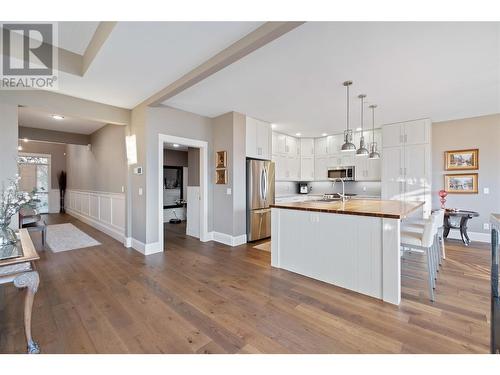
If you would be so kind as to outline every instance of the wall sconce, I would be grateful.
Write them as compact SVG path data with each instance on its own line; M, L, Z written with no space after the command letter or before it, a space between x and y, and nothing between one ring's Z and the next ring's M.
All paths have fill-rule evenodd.
M134 134L132 135L126 136L126 150L128 165L138 164L137 163L137 152L136 139L136 135Z

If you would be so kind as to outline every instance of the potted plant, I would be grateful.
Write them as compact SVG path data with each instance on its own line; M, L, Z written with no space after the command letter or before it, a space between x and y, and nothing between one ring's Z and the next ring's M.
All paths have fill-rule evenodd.
M65 171L61 171L58 175L58 182L60 194L60 213L65 213L65 193L67 185L67 175Z

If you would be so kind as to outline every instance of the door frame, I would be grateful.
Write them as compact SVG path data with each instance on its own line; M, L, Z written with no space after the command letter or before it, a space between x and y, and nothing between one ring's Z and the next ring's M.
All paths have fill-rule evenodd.
M200 140L174 136L163 134L158 134L158 179L157 183L158 189L158 227L159 235L158 235L160 251L164 251L164 241L163 204L161 204L163 200L163 163L164 155L163 151L165 143L176 143L186 146L200 149L199 157L200 177L200 213L199 217L200 223L200 241L205 242L209 241L210 237L208 231L208 177L209 173L208 164L208 142Z

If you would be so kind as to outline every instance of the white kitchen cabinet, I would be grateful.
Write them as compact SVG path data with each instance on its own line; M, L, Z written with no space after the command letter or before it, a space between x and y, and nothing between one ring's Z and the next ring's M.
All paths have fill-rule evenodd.
M330 156L320 156L315 158L314 165L314 172L315 180L320 181L325 181L328 179L327 176L327 169L329 165L330 160Z
M409 145L430 143L430 135L431 123L429 119L420 119L422 120L417 120L400 123L388 124L383 127L383 147L395 147L407 144Z
M285 139L285 143L286 147L285 149L285 153L292 156L300 156L300 150L299 141L296 137L286 136Z
M355 160L355 176L356 181L381 181L381 159L370 159L367 157L355 157L354 162Z
M312 156L302 156L300 162L300 180L303 181L313 181L314 179L315 173L314 175L315 170L314 165L314 157Z
M325 156L329 154L327 139L327 137L323 137L319 138L316 138L315 141L315 156Z
M291 156L287 156L287 179L294 181L299 181L300 179L300 158L296 156L290 155Z
M300 153L301 157L307 157L314 156L314 143L315 143L313 138L303 138L301 139L300 140Z
M432 174L431 163L431 144L430 133L431 121L427 119L387 125L383 127L382 174L382 199L395 199L407 201L425 201L423 212L424 216L429 216L431 209L431 178Z
M286 135L279 133L273 132L273 138L272 153L275 154L285 154L286 152Z
M271 160L271 144L272 140L270 123L255 119L250 117L246 117L246 156L248 157L267 160Z

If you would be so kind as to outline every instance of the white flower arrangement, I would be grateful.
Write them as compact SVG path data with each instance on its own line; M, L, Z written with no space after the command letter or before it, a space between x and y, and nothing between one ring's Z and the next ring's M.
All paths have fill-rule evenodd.
M36 197L36 190L30 193L21 191L19 189L19 182L20 178L17 174L14 179L10 179L8 187L6 189L4 183L2 183L2 187L0 193L0 238L0 245L3 245L7 243L12 243L13 239L13 233L8 227L11 221L11 218L25 206L33 207L39 201Z

